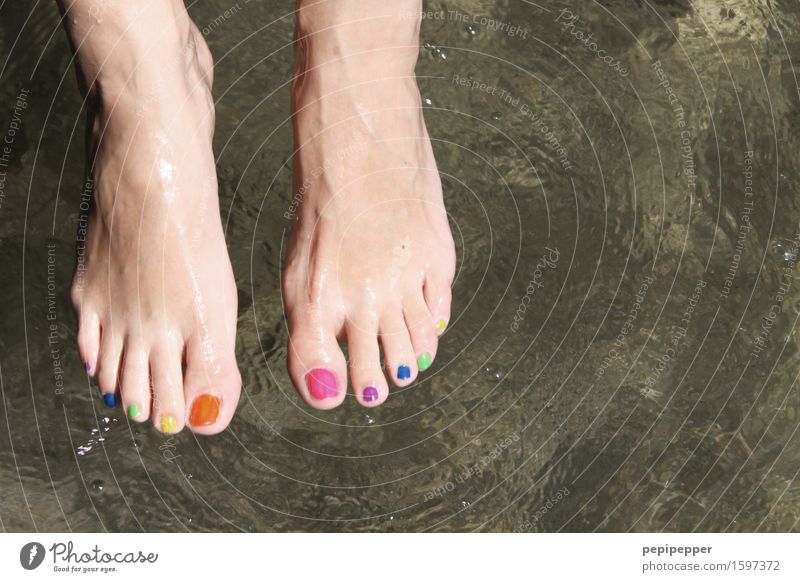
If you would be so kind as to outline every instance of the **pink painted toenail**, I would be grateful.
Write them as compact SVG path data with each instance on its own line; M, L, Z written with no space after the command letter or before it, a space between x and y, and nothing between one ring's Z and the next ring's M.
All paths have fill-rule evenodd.
M336 397L339 393L338 382L335 374L330 370L322 368L317 368L310 371L306 376L306 382L309 392L314 399L319 400Z

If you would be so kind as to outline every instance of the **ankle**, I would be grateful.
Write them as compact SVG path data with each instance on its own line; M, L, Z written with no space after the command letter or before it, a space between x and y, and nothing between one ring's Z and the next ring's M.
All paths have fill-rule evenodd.
M340 78L343 83L392 77L413 75L419 52L419 26L421 6L420 0L395 0L388 2L381 0L340 0L336 2L320 2L316 0L298 0L296 43L297 76L323 74L330 79Z
M82 90L94 101L107 101L125 94L152 93L154 87L182 77L193 84L206 77L210 86L211 56L184 7L182 0L147 2L144 6L131 2L116 2L110 5L99 4L94 0L60 0L68 33L77 56L79 79Z

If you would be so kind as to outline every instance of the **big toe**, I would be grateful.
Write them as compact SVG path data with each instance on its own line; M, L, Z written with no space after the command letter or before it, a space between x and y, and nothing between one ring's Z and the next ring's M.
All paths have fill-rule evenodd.
M190 340L186 352L186 369L183 382L185 402L188 408L186 418L188 427L196 434L211 435L219 433L229 425L236 410L241 392L241 377L235 358L233 348L225 354L216 354L213 360L204 355L209 351L203 349L198 341Z
M290 330L288 350L288 370L291 378L300 395L309 406L321 410L331 409L341 404L346 394L347 379L345 358L338 344L333 326L310 318L290 323Z

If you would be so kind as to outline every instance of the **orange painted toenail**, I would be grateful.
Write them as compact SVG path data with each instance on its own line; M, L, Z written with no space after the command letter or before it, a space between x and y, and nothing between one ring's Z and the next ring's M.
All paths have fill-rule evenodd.
M175 432L177 427L176 422L174 417L170 416L165 416L161 418L160 425L162 432L167 433L171 433Z
M196 398L193 403L190 414L190 424L197 427L202 426L207 426L215 423L220 411L221 401L218 397L208 394L203 394Z

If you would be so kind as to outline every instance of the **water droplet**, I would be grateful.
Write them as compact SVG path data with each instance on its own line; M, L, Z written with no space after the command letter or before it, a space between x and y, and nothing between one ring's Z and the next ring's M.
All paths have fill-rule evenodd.
M132 449L139 449L141 446L140 442L135 438L132 438L129 443Z
M426 98L423 99L423 104L426 106L432 106L433 104L431 99L426 97Z
M365 423L368 425L371 425L375 423L375 420L370 415L366 414L364 415L365 419Z
M499 112L495 112L491 114L491 119L495 121L499 121L502 117L502 114Z
M477 28L471 25L467 25L465 29L467 33L471 36L475 36L478 32Z
M105 484L103 480L98 479L91 482L90 486L94 494L98 494L103 492L105 488Z

